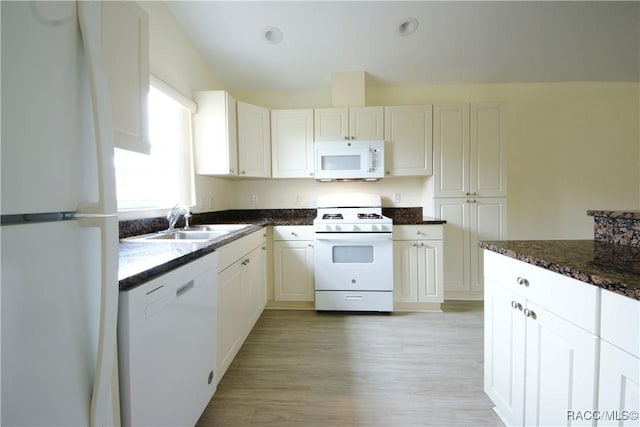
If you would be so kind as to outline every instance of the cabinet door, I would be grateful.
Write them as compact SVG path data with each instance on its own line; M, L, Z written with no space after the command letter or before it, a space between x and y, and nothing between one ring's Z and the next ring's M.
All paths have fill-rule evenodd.
M226 91L205 91L193 93L198 107L198 111L194 116L193 124L195 153L194 152L196 173L206 175L238 175L238 147L236 102Z
M240 307L241 303L245 298L241 279L241 266L240 262L236 262L218 274L218 315L217 364L216 380L218 383L228 368L243 342L243 332L245 327L245 323L244 319L245 313Z
M418 302L425 302L442 303L444 299L443 290L443 267L441 259L443 248L443 241L417 241L417 262L418 272L417 276L418 284Z
M469 106L465 104L455 104L451 105L434 105L434 121L433 125L434 133L434 191L435 197L464 197L470 194L469 181L470 144L469 137Z
M544 425L593 425L594 419L572 420L567 416L572 411L587 411L596 408L596 389L598 350L598 338L591 334L529 301L526 308L536 314L528 317L526 323L526 358L525 425L539 426Z
M416 106L402 106L384 107L384 114L385 123L384 127L387 152L385 154L387 166L387 174L391 176L423 176L432 174L433 155L432 132L432 105L418 105Z
M313 177L314 173L313 128L313 109L301 109L299 110L271 110L272 154L272 178L304 178Z
M314 133L315 141L334 141L347 139L349 135L349 113L347 108L322 108L314 110Z
M246 300L244 321L245 327L243 339L246 338L262 313L266 305L266 246L260 246L252 251L241 263L243 267L241 280L242 284L245 289L244 293Z
M241 102L237 102L237 126L238 148L238 157L239 175L249 177L271 177L271 171L270 117L269 110L265 108Z
M444 234L444 247L443 254L444 276L444 290L446 298L459 297L456 293L464 292L468 293L471 289L470 266L471 249L469 227L471 205L467 198L459 199L435 199L434 203L436 216L448 222L443 226Z
M506 149L503 134L502 107L498 104L471 104L470 131L470 178L469 191L474 195L485 197L495 197L506 196Z
M113 130L114 146L120 148L147 154L150 150L148 133L147 102L149 87L149 50L148 19L145 12L133 2L110 1L102 3L102 49L110 99Z
M349 108L349 127L348 134L350 139L365 140L384 140L384 107L362 107L360 108Z
M393 241L393 248L394 276L394 302L418 302L418 255L416 241Z
M640 413L640 359L604 341L600 341L599 386L598 408L601 413L613 414L617 413L619 417L630 416L634 410L636 414ZM619 425L640 426L640 420L628 418L622 425L619 420L609 420L603 419L598 422L598 426Z
M275 241L273 245L274 251L274 297L276 301L314 301L313 245L311 241Z
M483 268L484 264L483 259L483 252L478 246L479 241L484 240L501 240L506 239L506 198L481 198L477 199L471 198L468 203L469 207L469 224L470 230L469 234L470 250L469 263L470 261L470 290L476 292L481 292L483 288Z
M524 425L525 360L525 328L526 322L523 313L523 302L518 296L495 284L487 279L485 283L484 317L484 390L496 406L495 410L507 425Z

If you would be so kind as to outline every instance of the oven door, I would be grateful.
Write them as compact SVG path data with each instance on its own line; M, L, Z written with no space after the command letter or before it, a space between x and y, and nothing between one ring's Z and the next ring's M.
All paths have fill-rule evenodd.
M393 285L393 242L391 233L316 233L314 248L314 267L315 287L317 291L333 290L350 291L393 291Z

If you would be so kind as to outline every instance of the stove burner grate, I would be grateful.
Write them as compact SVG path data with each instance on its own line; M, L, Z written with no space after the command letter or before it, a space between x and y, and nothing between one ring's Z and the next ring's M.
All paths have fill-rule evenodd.
M382 215L375 213L358 213L357 215L358 219L381 219L383 218Z

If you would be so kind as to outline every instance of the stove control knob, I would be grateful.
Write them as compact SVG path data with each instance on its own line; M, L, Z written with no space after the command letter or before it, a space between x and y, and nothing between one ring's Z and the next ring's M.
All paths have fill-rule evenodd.
M378 225L374 224L372 225L371 226L371 231L376 231L380 230L380 227Z
M359 227L358 226L354 224L353 226L352 224L352 231L358 231L359 229Z
M332 231L332 225L329 224L325 226L326 231Z

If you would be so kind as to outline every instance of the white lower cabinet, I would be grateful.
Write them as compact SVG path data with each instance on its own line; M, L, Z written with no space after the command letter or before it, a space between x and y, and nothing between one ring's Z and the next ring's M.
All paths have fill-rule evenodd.
M442 254L443 250L442 233L442 225L402 225L394 227L393 259L394 265L394 302L398 305L405 303L435 303L439 304L443 302L443 271Z
M571 414L580 411L594 411L597 401L598 355L597 317L599 289L570 278L485 250L485 347L484 390L494 403L496 411L507 426L537 426L594 425L594 420L578 417L571 418Z
M598 426L640 426L640 420L637 416L640 412L640 301L629 298L606 290L601 290L601 328L598 406Z
M313 236L313 226L274 226L274 240L273 244L274 256L274 301L314 301Z
M598 403L599 415L598 426L640 426L638 415L640 411L640 358L624 351L602 339L600 346L599 396Z
M443 256L444 270L444 291L446 299L482 299L483 267L483 251L477 247L480 240L501 240L506 238L506 198L442 198L434 199L435 215L447 222L444 228L444 239L446 243Z
M218 300L219 304L218 315L218 341L216 363L216 382L220 381L266 306L266 234L264 228L221 247L218 251Z

